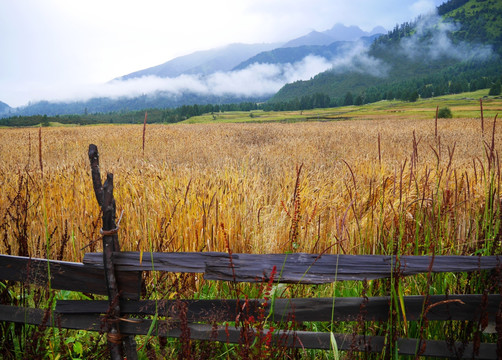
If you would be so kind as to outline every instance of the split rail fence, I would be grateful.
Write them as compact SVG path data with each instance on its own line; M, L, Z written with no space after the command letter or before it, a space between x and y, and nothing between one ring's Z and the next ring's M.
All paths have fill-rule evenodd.
M275 281L281 283L320 284L346 280L365 280L390 277L398 271L405 275L413 275L421 273L481 271L499 269L502 258L497 256L472 257L466 256L403 256L398 259L392 256L379 256L292 254L255 255L251 254L232 254L232 262L228 253L143 253L142 262L138 252L115 252L112 257L122 299L119 303L121 320L126 315L135 316L128 321L120 321L118 331L122 335L145 335L151 331L152 319L139 320L138 316L157 315L171 320L156 322L154 335L174 338L182 336L180 313L184 307L191 339L219 341L240 344L240 328L219 326L216 330L211 323L234 322L240 314L257 318L264 300L140 300L141 271L159 271L204 274L204 279L243 282L266 281L274 266L283 272ZM87 253L82 264L78 263L0 255L0 280L23 281L44 285L50 282L52 288L108 295L102 253ZM277 299L267 302L265 312L271 321L290 318L291 313L297 322L357 321L364 305L364 321L388 321L391 297L343 298L307 298ZM404 311L408 321L419 321L425 317L430 321L469 321L500 325L502 296L498 294L404 296ZM58 300L51 318L47 318L45 310L0 305L0 321L17 322L31 324L56 324L62 328L95 331L110 331L103 327L110 315L110 302L103 301ZM461 358L494 359L501 358L497 349L500 344L500 335L498 343L481 343L478 350L470 343L398 338L399 355L415 355L420 348L422 356L433 356L457 358L463 352ZM331 333L300 331L274 331L270 338L287 346L329 350L332 346ZM338 350L350 350L380 352L385 348L385 337L344 334L334 334Z
M102 186L100 178L97 148L91 144L89 150L94 188L99 205L103 211L103 253L87 253L81 263L0 255L0 281L17 281L45 286L49 284L50 288L106 295L109 300L58 300L54 310L49 310L0 305L0 321L51 326L70 329L107 332L111 359L137 359L134 335L152 335L176 338L189 335L191 340L219 341L234 344L242 343L242 332L236 320L241 316L256 318L265 311L266 318L272 323L287 319L293 314L295 322L370 321L389 321L391 297L292 298L268 300L261 299L201 300L140 300L142 272L149 271L202 274L205 280L240 282L268 282L298 284L323 284L347 280L358 281L443 272L481 272L490 271L500 282L502 270L502 256L407 256L304 254L232 254L219 252L175 253L120 252L115 221L115 202L113 198L113 177L110 173ZM496 343L400 338L396 340L399 355L451 358L502 359L502 294L484 294L403 296L402 309L408 321L470 321L478 324L478 331L498 332ZM387 337L324 332L273 330L268 335L272 344L298 348L331 350L334 338L338 350L381 353L388 345ZM226 324L235 322L236 326L224 326Z

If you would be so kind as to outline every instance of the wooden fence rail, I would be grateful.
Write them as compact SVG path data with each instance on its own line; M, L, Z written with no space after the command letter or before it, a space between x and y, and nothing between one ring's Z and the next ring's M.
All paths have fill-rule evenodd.
M437 256L433 257L405 256L400 257L371 255L357 256L348 255L282 254L263 255L232 254L233 272L230 264L229 255L225 253L144 253L140 263L138 252L112 254L120 289L126 289L129 300L120 300L121 316L134 316L130 321L121 321L119 330L122 335L146 335L152 325L152 320L143 317L155 315L168 317L171 321L157 321L154 334L160 336L181 337L179 317L182 308L189 326L191 339L221 341L238 344L242 329L237 327L226 328L222 325L215 328L212 323L235 322L238 317L244 315L257 317L262 310L271 322L282 322L293 314L297 322L357 321L364 306L364 321L388 321L391 297L347 298L306 298L278 299L266 302L262 299L192 300L139 300L140 278L139 271L159 271L201 273L208 279L206 271L212 272L213 265L223 269L222 261L226 262L225 280L252 282L267 280L273 266L282 266L279 282L312 284L331 282L337 280L359 280L389 277L398 272L402 275L447 271L464 272L495 270L500 268L500 257ZM84 263L75 263L0 255L0 280L22 281L37 284L46 284L49 272L52 288L106 294L106 286L101 253L85 254ZM460 295L403 296L403 307L408 321L419 321L424 318L424 308L428 321L470 321L489 324L483 331L493 333L502 302L502 294L467 294ZM109 301L58 301L54 310L48 318L44 310L0 305L0 320L33 324L55 325L64 328L106 332L106 315L109 311ZM398 339L399 355L414 354L425 343L426 350L421 356L458 357L459 348L465 353L459 358L473 358L473 344L413 339ZM330 333L276 330L272 337L277 345L330 350ZM335 334L338 349L378 352L384 348L384 337L343 334ZM475 359L498 359L497 344L481 343ZM193 324L193 322L208 322L208 324ZM248 263L255 264L245 271ZM333 268L341 272L333 274ZM322 278L323 271L329 274Z
M131 300L121 302L121 308L124 313L134 315L158 315L173 318L179 317L180 308L184 309L186 318L190 322L202 321L233 322L238 314L246 307L246 316L259 317L262 307L270 321L284 321L293 313L297 322L305 322L356 321L361 314L361 306L365 307L365 321L389 321L389 304L391 300L390 296L375 297L305 298L274 299L273 304L269 302L264 305L263 299L187 300L145 300L135 301ZM403 302L406 316L409 321L421 320L425 307L433 305L427 312L427 319L431 321L479 321L484 315L489 323L495 324L498 307L502 301L502 295L492 294L485 297L481 295L432 295L428 297L422 296L405 296ZM60 314L106 313L108 306L107 301L63 300L58 300L55 311Z
M47 318L45 310L0 305L0 313L6 321L23 323L36 325L41 324L55 323L62 328L75 329L85 329L89 331L103 331L104 317L94 314L68 315L56 313ZM425 345L425 350L420 356L468 359L497 359L496 351L496 344L480 343L477 356L473 356L474 349L472 343L466 343L458 342L448 343L444 341L398 338L397 343L400 355L415 355L420 346ZM327 350L331 349L331 333L300 331L293 332L282 330L272 332L272 343L281 346ZM213 325L207 324L187 324L191 340L200 340L219 341L231 344L241 344L242 329L237 327L219 327L215 329ZM385 336L368 336L349 334L333 334L339 350L348 350L379 353L383 351L385 346ZM154 335L175 338L181 338L183 330L178 322L156 321ZM149 333L152 326L152 320L144 319L140 323L126 322L120 323L121 333L127 335L145 335ZM266 329L263 335L267 335Z
M112 258L117 270L126 272L133 271L149 271L153 270L170 272L203 273L206 280L221 280L241 282L258 282L267 281L275 265L278 274L273 281L284 283L309 284L320 284L346 280L368 280L391 277L392 275L407 276L423 273L456 272L471 272L481 270L493 270L502 264L502 256L406 256L366 255L324 255L300 253L288 254L232 254L232 262L228 253L215 252L173 253L156 253L144 252L140 260L140 252L115 252ZM84 257L83 264L102 266L102 253L87 253Z
M415 355L420 346L425 345L425 350L420 356L468 359L498 359L496 352L496 344L486 343L480 344L477 355L473 356L474 349L472 343L452 342L400 338L396 341L400 355ZM44 310L0 305L0 312L7 321L37 325L42 324L55 323L62 328L75 329L80 329L84 328L89 331L103 331L104 316L92 314L75 315L69 316L57 313L47 317ZM276 330L271 334L272 344L305 349L312 349L331 350L331 333L300 331L294 331ZM199 340L219 341L231 344L241 344L242 329L238 327L219 327L215 329L213 325L207 324L187 324L191 340ZM339 350L347 350L380 353L385 349L385 336L368 336L349 334L333 334ZM156 321L154 335L175 338L179 338L183 336L180 324L176 322ZM121 333L125 335L145 335L149 333L152 326L152 320L144 319L140 323L126 322L121 323ZM263 335L267 335L266 329Z
M232 259L233 269L230 263L228 254L215 252L199 253L144 253L140 262L140 252L115 252L112 257L116 270L119 286L123 294L129 298L138 298L141 284L141 271L156 271L204 274L204 278L210 280L223 280L241 282L257 282L268 281L274 265L280 274L273 280L280 283L318 284L349 280L366 280L391 277L393 273L405 276L431 272L471 272L485 270L494 270L502 264L502 256L410 256L348 255L282 254L233 254ZM106 284L104 280L103 253L86 253L83 263L78 263L14 256L0 255L0 280L23 281L39 284L46 284L50 280L52 288L100 294L107 294Z
M14 256L0 255L0 280L18 281L40 285L44 286L48 284L54 289L76 291L103 295L107 295L107 288L105 279L103 266L89 266L82 263L78 263ZM141 280L141 273L135 272L117 272L119 286L124 296L133 299L139 299Z

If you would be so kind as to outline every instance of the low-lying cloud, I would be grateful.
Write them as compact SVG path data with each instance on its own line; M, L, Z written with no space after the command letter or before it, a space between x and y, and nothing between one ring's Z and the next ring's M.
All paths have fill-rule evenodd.
M309 55L297 62L281 64L255 63L242 70L219 72L204 76L200 75L182 75L171 78L163 78L155 76L147 76L123 80L114 80L104 84L83 86L76 89L65 89L65 97L52 93L52 101L84 101L89 99L102 97L109 98L132 97L155 94L160 92L169 94L175 97L188 93L194 93L200 95L233 95L239 97L260 97L272 95L278 91L286 84L301 80L308 80L320 73L329 70L339 73L353 71L370 74L374 76L385 76L388 70L387 66L377 59L368 55L368 47L362 44L356 44L346 48L339 56L329 59L319 56Z
M336 73L351 72L356 72L371 75L377 77L386 77L390 68L390 66L383 61L368 54L369 47L361 43L356 43L355 46L348 47L344 53L343 56L337 57L331 60L331 70Z
M242 97L253 97L270 95L275 93L287 83L299 80L307 80L319 73L331 68L332 64L324 58L316 56L307 56L302 61L292 64L279 64L255 63L244 69L230 72L217 72L206 76L198 75L182 75L172 78L162 78L155 76L147 76L125 80L115 80L92 89L91 93L81 95L87 98L94 97L132 97L159 92L167 93L178 96L184 93L195 93L201 95L226 95L230 94Z
M433 60L444 57L460 60L483 60L491 56L493 53L491 46L479 44L472 44L464 42L454 43L450 37L451 33L460 29L458 24L451 22L444 22L442 18L435 14L429 14L418 19L415 33L408 37L402 39L400 43L401 49L409 58L427 58Z
M329 59L319 56L309 55L297 62L281 64L255 63L242 70L215 73L208 75L183 75L171 78L163 78L155 76L149 76L124 80L116 80L103 84L82 86L69 89L45 89L44 94L45 100L54 101L83 101L93 98L130 98L144 95L167 94L177 97L190 93L201 95L246 97L253 98L271 96L281 89L286 84L301 80L308 80L320 73L329 70L337 73L356 72L378 77L386 77L390 70L390 65L381 60L370 55L368 46L363 43L353 43L341 51L339 55ZM419 17L414 35L402 39L399 46L400 51L410 58L418 60L435 60L442 57L454 58L460 60L485 59L493 54L492 47L485 45L475 45L462 42L454 43L450 37L451 32L458 30L458 25L444 21L435 14Z

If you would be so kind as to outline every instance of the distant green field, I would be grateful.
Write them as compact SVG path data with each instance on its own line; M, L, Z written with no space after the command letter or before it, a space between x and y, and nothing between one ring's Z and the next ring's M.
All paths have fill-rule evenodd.
M228 112L209 114L193 117L182 122L188 124L212 123L267 122L289 122L312 121L331 121L355 119L388 118L435 118L436 106L450 108L454 118L469 118L480 117L480 103L479 99L483 99L484 118L492 118L498 113L502 113L502 97L492 97L488 96L489 89L478 90L478 91L438 97L427 99L420 99L415 102L393 101L386 100L360 106L347 106L343 107L297 111L267 112L257 110L249 112Z
M186 124L241 123L262 123L281 122L285 123L323 121L338 121L356 119L372 120L383 119L430 119L435 117L436 107L447 107L451 110L453 118L480 118L480 99L483 99L484 118L492 118L498 113L502 113L502 96L488 96L489 88L477 91L424 99L413 102L394 100L384 100L374 103L357 106L353 105L333 108L325 108L306 110L284 111L265 111L261 110L243 111L224 111L204 114L192 117L177 123ZM49 127L84 125L111 124L116 125L130 123L142 124L146 110L133 112L102 114L56 116L48 117L45 121ZM44 118L39 115L29 117L12 120L10 124L0 121L0 127L6 124L10 126L40 126ZM169 123L166 116L167 109L148 109L148 123Z

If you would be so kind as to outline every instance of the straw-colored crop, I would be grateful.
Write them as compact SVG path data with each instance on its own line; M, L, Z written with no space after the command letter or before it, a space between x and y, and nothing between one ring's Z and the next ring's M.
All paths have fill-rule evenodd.
M292 251L342 253L386 253L431 254L469 253L478 249L479 242L492 241L496 233L488 231L484 213L491 170L498 197L500 135L496 132L491 150L493 119L485 119L485 135L481 134L479 119L439 119L437 139L433 119L380 119L340 122L279 124L147 125L143 156L143 129L141 125L50 128L42 128L39 151L38 128L0 129L0 210L2 218L0 253L20 254L20 235L25 234L28 255L81 261L85 252L100 250L100 214L92 189L87 150L90 143L98 145L102 175L109 171L114 174L118 216L123 211L119 239L123 250L158 251L225 251L225 236L234 252L266 253ZM23 228L14 209L24 203L27 217ZM493 212L497 212L498 204L493 204Z
M257 253L300 252L362 254L441 254L488 255L501 253L500 219L500 136L493 119L484 118L484 133L479 119L438 119L437 128L434 119L368 116L368 120L323 122L249 124L149 125L29 128L0 130L0 253L80 262L85 252L101 251L99 207L94 197L87 151L90 143L98 145L102 175L113 172L118 216L122 214L119 235L122 250L143 251L223 251ZM419 294L476 293L501 290L496 278L477 274L474 279L457 274L446 273L404 277L394 274L392 279L337 283L316 287L310 286L265 284L274 297L331 297L348 296L391 296L390 321L367 328L362 318L356 324L341 322L302 324L307 330L353 333L384 334L391 350L397 352L397 337L440 339L469 342L477 327L464 322L432 323L407 320L403 305L403 295ZM264 286L201 280L199 275L160 274L145 274L146 298L262 298ZM65 340L39 332L14 334L12 341L4 339L4 349L16 348L16 353L72 354L71 340L90 346L84 357L101 359L107 351L105 344L83 332ZM166 358L190 354L206 354L204 347L194 348L148 336L138 339L140 353L154 351ZM22 287L11 287L12 301L23 300L22 306L50 307L53 291L48 291L45 298L38 295L27 296ZM252 345L245 342L235 347L213 344L213 350L223 358L250 358L245 351ZM266 341L258 341L253 345L260 358L283 358L286 348L269 348ZM243 320L235 323L259 331L269 327L288 329L295 323L275 324L264 318L259 321ZM300 358L324 358L326 352L302 352ZM66 298L69 292L59 292L55 298ZM186 345L190 340L186 337L179 341ZM496 342L495 334L486 341Z

